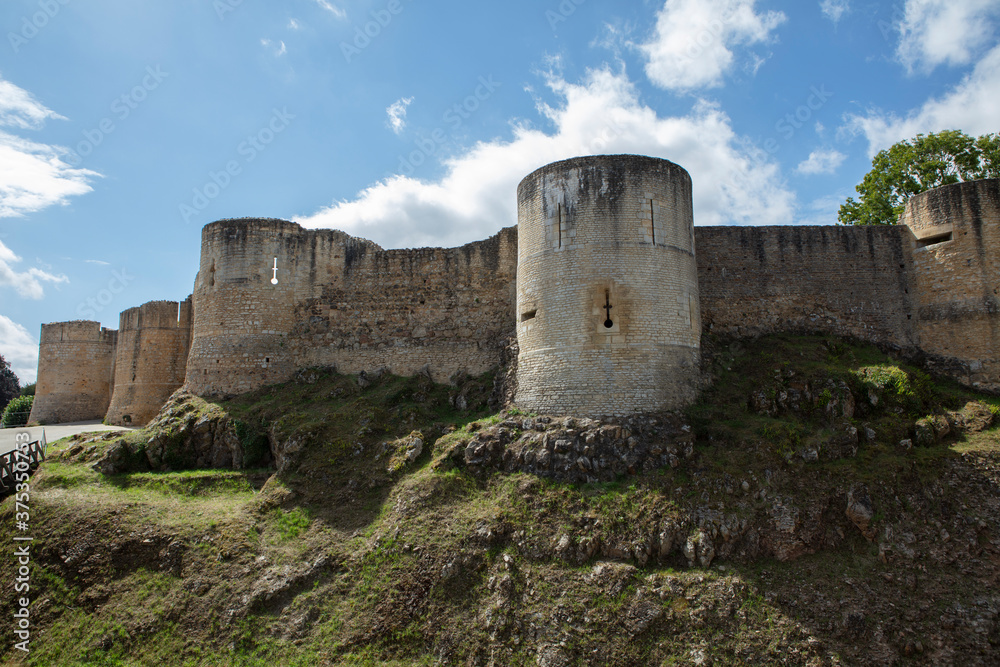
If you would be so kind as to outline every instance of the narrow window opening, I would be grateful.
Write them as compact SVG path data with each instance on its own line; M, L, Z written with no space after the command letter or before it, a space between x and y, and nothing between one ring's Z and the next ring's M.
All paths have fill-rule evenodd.
M649 199L650 207L650 216L651 232L652 244L655 245L656 244L655 231L654 205L654 199Z
M611 329L614 325L614 323L610 316L611 312L610 312L613 307L610 303L610 297L609 290L606 290L605 293L606 299L606 303L604 307L603 307L606 311L606 319L604 322L604 327L607 329Z
M274 257L273 273L271 281L271 285L278 285L277 272L277 257Z
M266 357L265 359L265 363L269 363L270 361L269 357Z
M558 247L561 248L562 246L562 207L561 203L557 205L557 215L558 243Z
M521 323L535 318L537 313L537 309L536 309L521 313Z
M946 233L932 236L917 240L917 247L922 248L953 240L953 232L948 232Z

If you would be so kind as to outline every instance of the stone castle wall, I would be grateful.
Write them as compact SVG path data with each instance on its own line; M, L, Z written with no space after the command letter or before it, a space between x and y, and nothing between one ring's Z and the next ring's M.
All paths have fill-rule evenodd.
M524 178L518 189L519 253L517 287L518 336L517 405L530 410L555 413L568 412L590 416L617 415L681 407L695 399L699 373L700 325L697 270L695 259L690 177L682 168L665 160L632 156L606 156L553 163Z
M344 373L385 368L397 374L411 375L425 368L436 380L446 381L456 373L480 374L496 365L503 338L513 335L513 299L516 264L516 234L510 228L487 240L452 249L382 250L377 244L332 230L306 230L290 221L245 219L209 223L203 231L201 264L193 296L196 315L185 383L188 390L207 395L230 395L288 379L299 367L334 366Z
M911 197L899 226L876 227L690 227L690 183L683 169L666 161L634 156L599 156L554 163L525 178L518 192L521 229L511 227L484 241L448 249L384 250L372 242L332 230L307 230L292 222L269 219L222 220L203 228L201 263L192 297L185 303L155 302L122 313L120 333L91 322L43 324L33 423L98 419L135 424L147 421L180 383L205 397L232 395L291 378L299 368L331 365L348 374L382 368L404 375L426 372L440 382L462 373L477 374L497 366L504 342L516 332L521 340L517 402L545 410L615 413L594 403L594 396L630 411L683 404L692 398L701 333L749 336L785 331L837 333L924 355L933 368L969 384L1000 391L1000 249L1000 180L949 185Z
M905 227L778 226L774 227L697 227L695 232L702 314L705 332L741 337L785 331L832 333L899 347L910 352L918 346L912 278L913 262L910 235Z
M914 233L913 245L914 279L917 289L917 328L921 349L932 357L932 364L965 382L996 390L1000 388L1000 221L1000 179L991 179L944 186L910 198L900 221Z
M103 419L111 400L117 331L102 328L97 321L72 321L41 325L39 360L35 397L28 423L50 424Z
M191 297L181 303L170 301L155 301L121 312L117 346L113 394L105 419L108 424L143 426L153 418L172 393L183 384L190 344L192 317Z

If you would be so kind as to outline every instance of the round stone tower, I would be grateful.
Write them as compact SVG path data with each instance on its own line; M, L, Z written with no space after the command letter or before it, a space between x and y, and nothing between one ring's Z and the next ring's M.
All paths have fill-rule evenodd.
M154 301L121 312L115 366L114 387L111 402L105 417L105 424L143 426L153 419L173 392L183 384L190 340L192 306L190 298L182 303L171 301Z
M1000 229L1000 179L986 179L943 186L912 196L907 202L900 221L913 233L913 274L918 302L917 329L921 349L930 355L932 366L965 382L1000 392Z
M519 345L516 405L538 412L599 416L621 415L681 408L694 400L698 386L701 331L690 178L682 167L662 159L628 155L581 157L551 164L528 175L518 186L517 334Z
M41 331L36 392L28 423L53 424L103 419L111 398L117 338L117 331L100 327L100 323L92 321L69 321L41 325Z

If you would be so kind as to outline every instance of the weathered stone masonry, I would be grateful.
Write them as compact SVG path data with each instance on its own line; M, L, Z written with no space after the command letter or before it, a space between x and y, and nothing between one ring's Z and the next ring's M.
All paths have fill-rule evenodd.
M633 156L598 156L557 162L529 175L518 190L519 229L509 227L487 240L452 249L387 250L335 230L306 230L292 222L262 219L223 220L203 228L201 262L192 298L184 304L156 302L122 313L121 332L103 330L93 321L43 325L33 421L49 422L99 418L138 424L149 419L169 393L181 385L207 397L231 395L290 378L299 367L334 366L345 373L384 368L399 374L426 372L439 381L495 367L505 340L516 334L520 342L517 402L529 407L588 415L623 413L683 405L693 398L701 333L750 336L782 331L831 332L922 354L938 370L980 387L1000 390L1000 180L954 184L912 197L899 225L888 227L691 227L689 177L683 169L667 161Z

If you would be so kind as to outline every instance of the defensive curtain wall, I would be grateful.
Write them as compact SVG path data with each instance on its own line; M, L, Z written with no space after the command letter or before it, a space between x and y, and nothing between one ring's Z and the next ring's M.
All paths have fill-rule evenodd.
M186 387L194 393L213 396L230 395L289 378L297 368L328 365L349 373L384 368L403 376L425 371L438 381L447 381L458 373L480 374L496 366L504 339L513 334L513 302L517 252L515 229L505 229L490 239L451 249L383 250L374 243L331 230L305 230L297 224L278 220L230 220L209 224L203 229L201 266L195 283L193 340L187 364Z
M556 162L527 176L518 191L520 235L511 227L484 241L450 249L383 250L371 242L331 230L306 230L291 222L258 219L224 220L203 229L201 263L192 300L190 351L184 352L184 307L176 305L170 316L124 313L119 334L90 321L43 325L33 421L48 422L107 417L140 424L169 391L183 384L202 396L226 396L290 378L298 368L334 365L344 373L383 368L403 375L424 371L443 382L462 372L475 374L496 366L504 340L516 334L520 338L519 404L582 414L676 407L691 399L700 332L750 336L782 331L837 333L923 355L934 367L964 382L1000 390L1000 259L1000 180L953 184L912 197L898 227L696 227L690 248L690 181L682 168L665 161L631 156L604 156ZM601 405L594 387L615 398ZM162 324L177 314L177 329Z

